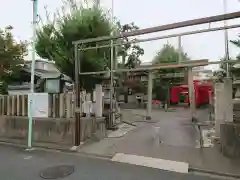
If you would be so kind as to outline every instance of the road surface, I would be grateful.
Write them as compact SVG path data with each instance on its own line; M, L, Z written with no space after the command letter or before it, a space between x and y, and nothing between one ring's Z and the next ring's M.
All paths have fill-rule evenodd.
M34 180L38 180L42 179L40 176L40 172L45 169L49 167L60 165L74 165L74 172L70 175L63 179L74 180L144 180L148 179L150 180L154 179L159 180L214 180L214 178L200 175L188 174L184 174L150 168L127 164L123 163L113 162L108 159L89 157L81 155L59 152L35 150L27 153L24 149L20 148L3 145L0 145L0 171L1 179L12 180L24 180L29 179Z

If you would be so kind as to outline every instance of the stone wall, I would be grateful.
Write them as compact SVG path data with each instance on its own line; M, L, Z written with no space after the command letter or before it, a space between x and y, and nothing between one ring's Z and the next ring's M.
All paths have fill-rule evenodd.
M73 118L65 119L67 118L38 118L33 120L33 143L37 143L44 144L44 143L62 146L74 146L74 141L75 123ZM0 141L14 142L17 140L23 144L27 144L28 130L28 117L8 116L0 116ZM81 140L82 142L94 136L100 139L106 136L106 132L104 118L83 117L81 120Z

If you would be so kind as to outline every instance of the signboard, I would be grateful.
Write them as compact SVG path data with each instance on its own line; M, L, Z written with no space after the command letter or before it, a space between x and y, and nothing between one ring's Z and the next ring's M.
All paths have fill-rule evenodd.
M45 90L45 92L52 93L59 93L60 91L60 80L58 79L46 79Z
M49 113L48 110L49 112L49 97L48 93L29 93L28 96L28 105L30 108L29 103L30 105L30 100L32 100L32 117L39 118L44 118L48 117Z

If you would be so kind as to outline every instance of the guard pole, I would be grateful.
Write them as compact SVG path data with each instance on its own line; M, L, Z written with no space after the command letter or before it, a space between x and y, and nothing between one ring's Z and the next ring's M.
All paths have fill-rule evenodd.
M29 117L28 124L28 149L31 149L32 147L32 128L33 116L32 118L33 113L33 109L32 104L33 106L33 101L34 85L35 67L35 49L36 35L37 17L38 11L37 13L38 7L38 0L32 0L33 2L33 17L32 28L33 32L32 39L32 55L31 72L31 77L30 92L30 96L28 96L29 100L28 109L28 119Z

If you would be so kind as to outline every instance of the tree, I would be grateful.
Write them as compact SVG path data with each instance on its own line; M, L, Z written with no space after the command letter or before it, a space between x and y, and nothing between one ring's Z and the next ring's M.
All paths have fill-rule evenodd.
M110 35L112 31L122 33L120 23L111 23L109 14L101 9L95 7L84 7L83 4L78 5L74 0L66 0L63 4L61 13L55 13L54 19L51 21L49 17L49 13L47 13L47 23L42 23L42 26L38 28L37 35L36 51L41 58L55 61L56 66L64 73L69 76L74 80L74 56L73 58L74 51L72 42L81 39L95 38L101 36L106 36ZM81 72L102 71L110 67L110 46L105 48L100 48L81 51L80 59L81 63ZM93 76L81 76L81 86L87 90L91 90L99 77ZM94 47L108 44L111 42L101 42L84 44L83 48L90 47ZM116 53L116 48L114 48L114 62L121 53L126 51L119 48L119 53ZM131 58L136 57L138 52L134 51L131 56Z
M157 53L152 62L154 63L152 64L158 64L171 63L175 63L180 62L180 54L181 56L181 61L186 61L190 60L190 59L187 54L183 51L181 51L181 55L178 50L173 47L173 46L169 44L165 44L162 49L158 52ZM184 70L182 69L175 68L171 68L169 69L164 69L160 71L159 72L163 73L161 74L172 73L176 73L181 72Z
M161 69L156 72L155 75L153 90L154 91L157 97L156 98L161 101L166 101L167 96L170 86L170 84L177 82L182 81L182 78L178 78L171 76L173 77L169 78L163 77L168 74L183 73L185 72L183 68L171 68L169 69ZM186 61L190 60L190 59L186 53L182 50L180 54L179 51L169 44L165 44L162 49L160 49L159 53L158 51L152 62L154 65L158 64L171 63L175 63L179 62L180 55L182 61Z
M140 57L144 54L144 50L137 44L134 44L130 42L136 40L137 39L133 39L131 40L127 37L125 37L120 41L125 44L119 47L119 55L123 56L122 57L122 59L121 64L122 68L135 68L136 66L141 64L141 63ZM117 31L121 33L129 32L140 29L139 28L139 27L134 24L133 22L129 24L121 25L119 21L117 24Z
M36 50L38 55L42 58L55 61L56 65L62 73L66 74L74 80L74 48L71 42L81 39L93 38L101 36L105 36L109 35L114 28L110 22L110 18L108 14L102 10L97 8L91 8L85 7L81 4L79 5L72 0L64 1L62 6L61 11L57 11L54 15L53 20L50 20L48 12L46 10L46 15L48 20L46 24L42 22L42 26L38 27L37 34ZM80 62L81 72L98 71L106 70L105 69L108 65L108 60L110 56L110 48L108 47L106 48L101 48L81 51L80 56ZM91 90L97 79L92 76L81 76L81 86L87 90ZM100 42L98 43L94 43L84 44L83 48L88 47L95 47L96 45L101 46L99 45L109 44L109 42Z
M215 81L218 82L223 82L223 79L226 77L227 73L227 64L225 63L221 63L220 65L220 69L214 72ZM239 68L234 68L234 65L236 64L229 64L229 69L228 69L232 76L233 75L238 76L240 73L238 69ZM239 48L240 48L240 40L230 40L230 44L231 43ZM227 59L224 57L220 59L220 61L224 61ZM235 58L240 59L240 55L239 55ZM231 58L229 58L229 60L234 60Z
M7 91L7 84L10 83L13 78L18 75L19 70L21 66L24 62L24 58L27 54L27 43L28 42L24 41L17 42L14 38L12 34L12 30L13 28L12 26L8 26L3 30L0 29L0 89L1 93L6 93Z
M224 79L227 75L227 64L225 63L221 63L219 67L221 68L213 72L213 74L215 82L223 82ZM228 64L229 66L228 65L229 71L229 72L232 76L233 66L235 64ZM224 57L225 58L221 58L220 61L223 61L221 62L225 61L226 58ZM229 58L229 60L232 60L232 58Z
M233 75L239 76L240 74L239 68L233 68L234 65L236 65L236 64L232 64L231 67L231 71L233 71ZM234 40L230 41L230 42L239 48L240 48L240 40ZM240 60L240 52L239 55L235 58L238 60ZM236 63L238 64L240 63ZM240 35L239 36L240 38Z
M56 66L64 73L69 76L74 80L74 56L73 58L74 51L72 42L81 39L95 38L101 36L108 36L113 32L120 33L130 28L126 25L122 26L120 22L116 23L111 23L109 14L101 9L94 7L89 8L83 6L83 4L78 5L77 3L72 0L65 0L60 12L55 13L54 19L51 21L49 17L49 13L47 13L47 23L42 23L42 26L38 28L37 35L36 51L41 58L55 61ZM81 63L81 72L101 71L110 68L110 46L105 48L100 48L81 51L80 59ZM124 46L117 47L118 51L114 47L114 60L117 64L117 57L125 53L128 58L126 65L132 67L138 57L139 51L138 46L128 46L127 49L125 44ZM99 77L100 76L81 76L81 85L84 89L91 90ZM83 48L88 47L94 47L108 44L111 42L101 42L84 44ZM127 53L131 48L132 50L130 54ZM128 26L133 29L132 24ZM119 42L117 39L114 43Z
M118 62L118 66L122 68L127 68L131 69L141 64L141 62L140 58L144 53L144 49L142 48L137 44L132 43L131 41L133 41L137 39L133 39L131 40L127 37L125 37L118 42L122 43L124 44L116 48L118 48L118 54L122 57L121 62ZM128 88L126 83L128 79L128 74L130 73L125 72L121 74L118 74L120 82L117 82L120 84L121 90L125 91L124 92L124 102L128 102ZM128 32L130 32L138 29L140 28L133 23L133 22L129 24L121 25L119 21L117 24L117 32L123 33ZM142 89L141 84L138 84L139 86L135 88L139 89L137 90Z
M239 39L237 40L230 40L230 44L231 43L239 48L240 48L240 40ZM236 57L239 59L240 59L240 54ZM240 38L240 35L239 36Z

